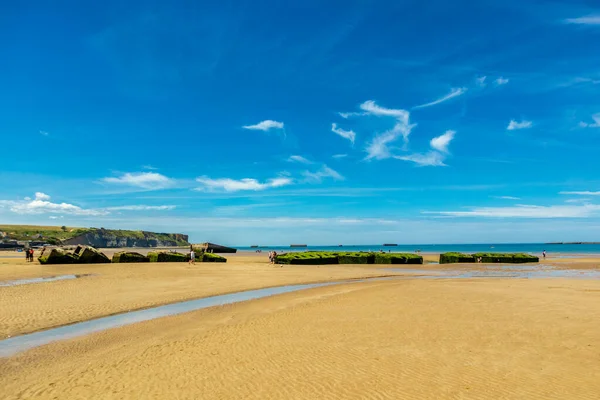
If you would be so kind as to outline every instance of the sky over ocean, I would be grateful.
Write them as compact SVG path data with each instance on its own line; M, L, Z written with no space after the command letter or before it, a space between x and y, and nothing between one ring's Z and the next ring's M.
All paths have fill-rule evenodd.
M87 226L190 233L192 240L233 244L498 243L600 240L600 51L600 4L595 1L300 1L296 2L250 1L197 2L179 1L107 1L96 4L67 1L35 1L0 4L0 30L3 52L0 64L0 223Z

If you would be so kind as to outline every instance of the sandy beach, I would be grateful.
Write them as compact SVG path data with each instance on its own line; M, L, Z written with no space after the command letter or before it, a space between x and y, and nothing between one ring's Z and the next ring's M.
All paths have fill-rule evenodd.
M600 317L600 280L579 279L408 279L345 284L318 288L186 313L108 330L35 348L0 360L2 399L42 398L71 399L75 398L290 399L325 398L372 399L597 399L600 392L600 336L597 322ZM374 266L274 266L265 262L265 255L240 254L229 258L228 264L147 264L43 266L0 256L0 281L66 274L95 274L84 278L0 288L2 338L14 336L117 313L206 296L279 285L392 275L417 276L414 271L403 272ZM561 269L598 269L599 259L546 260ZM433 271L448 267L429 264L422 269ZM486 266L462 265L451 268L476 269Z

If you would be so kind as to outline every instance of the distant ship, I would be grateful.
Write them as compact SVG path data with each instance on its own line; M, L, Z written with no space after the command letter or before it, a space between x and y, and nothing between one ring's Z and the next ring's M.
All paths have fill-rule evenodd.
M291 244L290 247L293 248L304 248L308 246L305 244Z
M394 247L399 245L397 244L391 244L387 243L382 245L385 247Z

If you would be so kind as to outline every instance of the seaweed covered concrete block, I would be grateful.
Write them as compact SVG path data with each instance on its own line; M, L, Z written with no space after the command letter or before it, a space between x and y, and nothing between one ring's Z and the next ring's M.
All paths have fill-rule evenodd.
M440 254L440 264L457 263L473 263L477 262L486 263L522 263L539 262L539 258L528 254L518 253L484 253L466 254L454 252L447 253Z
M375 253L375 264L423 264L423 258L418 255L407 253Z
M129 252L121 251L123 252L118 252L113 255L112 262L115 263L142 263L150 261L148 257L136 252Z
M75 251L74 255L77 259L77 264L87 264L106 263L110 263L111 261L105 254L92 247L88 246L78 246Z
M227 260L226 258L215 254L209 253L203 253L201 259L202 262L220 262L224 263L228 261Z
M45 248L42 253L38 258L39 264L73 264L77 263L77 257L72 253L64 249L60 248Z
M155 252L149 252L148 257L150 262L187 262L189 259L189 255L175 252L161 251Z
M423 264L423 259L421 256L409 253L384 253L362 252L345 252L309 251L307 252L296 252L283 254L276 256L276 262L282 264L313 265L342 264Z

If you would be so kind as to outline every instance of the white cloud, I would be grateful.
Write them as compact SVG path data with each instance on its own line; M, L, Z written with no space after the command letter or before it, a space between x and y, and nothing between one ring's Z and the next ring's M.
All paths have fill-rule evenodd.
M49 216L49 219L59 219L64 218L63 216Z
M509 81L509 79L507 78L499 77L494 81L496 85L500 86L501 85L507 84Z
M147 205L127 205L125 206L108 207L107 210L116 211L154 211L173 210L178 206L172 205L151 206Z
M578 198L574 199L570 199L564 201L567 203L587 203L591 201L591 199L589 198Z
M581 121L579 124L580 127L585 128L596 128L600 127L600 113L595 113L597 114L592 115L592 120L593 118L594 123L588 123Z
M338 115L343 118L346 119L347 119L353 116L360 116L365 115L365 113L359 112L339 112Z
M476 81L479 86L484 87L486 84L486 80L487 76L483 76L476 78Z
M102 181L107 183L131 186L154 190L167 188L173 186L174 182L173 180L161 174L153 172L137 172L135 173L126 173L118 177L107 177L102 179Z
M589 15L591 16L586 16L582 17L565 19L564 22L568 24L572 24L593 25L600 25L600 15Z
M341 128L338 128L336 123L332 123L332 127L331 130L338 135L346 139L350 140L352 144L354 144L356 135L354 131L350 130L345 130Z
M562 195L573 195L592 196L600 196L600 191L562 191L558 193Z
M289 163L290 162L296 162L306 164L312 164L314 163L304 157L297 155L293 155L288 158Z
M452 130L448 130L443 134L437 137L433 138L430 142L430 146L434 149L439 151L443 153L448 153L448 146L454 137L456 132Z
M50 199L50 196L44 193L40 192L36 192L35 194L35 198L36 200L40 200L45 201ZM29 198L25 198L28 200L29 200Z
M256 130L267 131L271 129L282 129L284 128L284 124L285 123L272 120L265 120L253 125L251 125L243 126L244 129L252 130Z
M44 136L48 136L49 134L49 132L42 130L40 130L39 133L40 134Z
M413 107L413 109L419 109L428 107L436 105L449 100L456 97L460 96L465 93L468 89L463 87L464 88L455 88L451 89L450 93L442 97L431 102L420 105Z
M245 191L243 190L254 191L258 191L285 186L292 184L293 180L287 177L282 177L274 178L262 183L255 179L247 178L238 180L227 178L213 179L206 177L200 177L195 180L204 186L195 190L207 190L211 191L218 190L222 190L228 192Z
M332 158L339 159L344 158L348 156L348 154L336 154L332 156Z
M508 125L506 129L509 130L513 130L524 129L532 127L532 121L528 121L524 120L520 122L514 121L516 120L511 120Z
M446 166L443 161L444 161L444 157L441 153L434 151L430 151L426 153L415 153L410 155L404 156L394 156L394 158L401 160L413 162L421 166Z
M542 206L532 205L519 205L508 207L485 207L473 208L468 211L455 211L423 212L423 214L434 214L443 216L460 217L478 217L501 218L584 218L592 216L596 214L600 211L600 205L587 204L579 206L565 205Z
M507 200L520 200L520 198L519 197L509 196L492 196L493 198Z
M405 125L408 125L409 122L410 112L402 109L391 109L379 106L372 100L368 100L361 104L360 107L366 115L382 116L393 117Z
M103 210L85 209L75 205L66 203L54 203L50 202L50 196L43 193L37 192L33 200L11 201L2 201L2 205L8 205L10 210L11 211L18 214L40 214L57 213L84 216L98 216L108 214L108 211Z
M406 126L398 122L393 128L375 136L373 138L369 143L365 150L367 154L366 160L374 159L379 160L388 158L392 156L390 151L388 145L394 142L401 135L406 138L413 126Z
M358 113L339 113L342 117L347 118L350 116L366 116L368 115L380 117L393 117L396 121L394 127L382 133L375 135L368 144L365 150L367 154L366 160L375 159L379 160L391 157L388 145L394 142L398 137L402 136L406 144L411 131L417 124L410 124L410 112L402 109L392 109L379 106L372 99L364 102L359 106L362 112Z
M158 168L154 167L151 165L146 165L142 166L142 169L149 170L158 170Z
M321 169L315 172L305 171L303 173L307 180L311 182L320 182L326 178L331 178L335 180L344 180L345 178L340 174L336 171L324 164Z
M396 159L413 162L421 166L447 166L444 162L446 156L449 152L448 147L457 132L449 130L443 134L430 140L430 146L433 149L426 153L415 153L403 156L394 156Z

